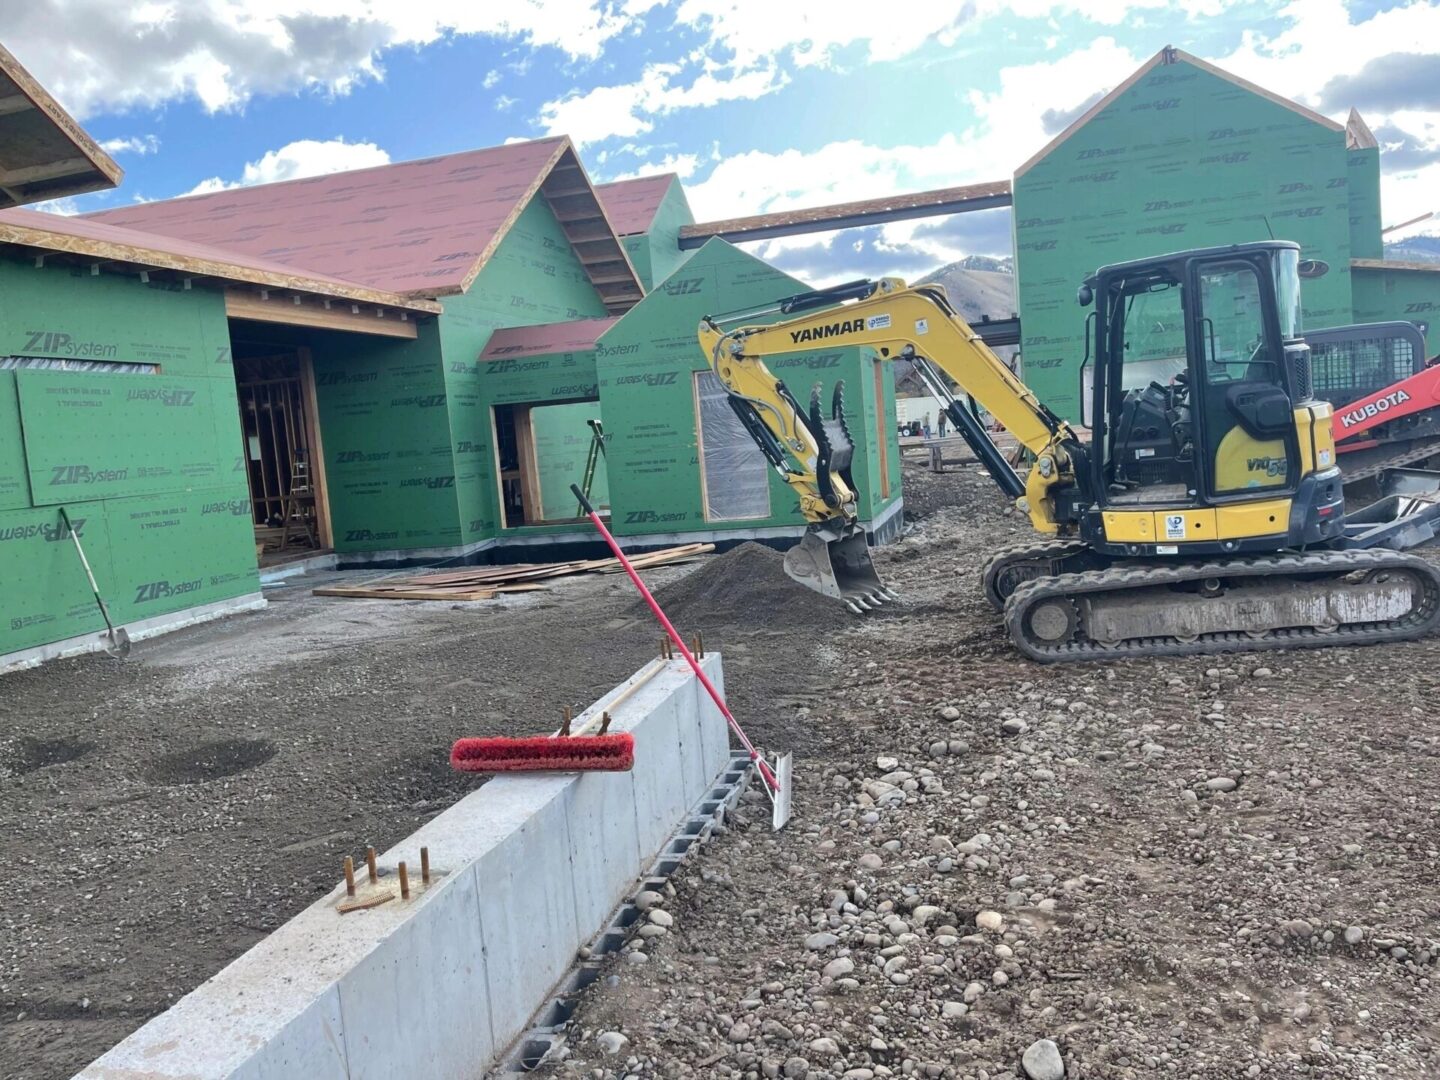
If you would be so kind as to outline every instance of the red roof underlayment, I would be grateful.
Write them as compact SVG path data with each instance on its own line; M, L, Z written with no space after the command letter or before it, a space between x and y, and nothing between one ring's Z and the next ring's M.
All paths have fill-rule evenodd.
M615 322L615 317L496 329L480 357L481 362L496 359L593 350L599 339Z
M594 186L595 190L610 221L620 236L647 232L652 225L660 204L673 182L678 182L678 176L672 172Z
M134 205L86 215L92 221L209 245L298 269L309 275L324 274L391 292L433 296L460 293L569 144L562 136L353 171Z

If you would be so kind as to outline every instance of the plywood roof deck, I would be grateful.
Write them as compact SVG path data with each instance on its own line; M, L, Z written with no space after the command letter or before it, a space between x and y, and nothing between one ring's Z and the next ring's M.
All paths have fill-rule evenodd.
M0 209L114 187L123 175L122 170L5 48L0 45Z

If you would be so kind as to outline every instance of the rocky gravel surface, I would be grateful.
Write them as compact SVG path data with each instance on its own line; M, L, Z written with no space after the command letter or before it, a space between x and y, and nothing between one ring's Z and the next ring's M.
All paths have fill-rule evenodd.
M1440 1077L1440 722L1435 709L1440 643L1040 668L1013 653L974 581L980 561L999 544L1031 535L973 467L941 475L907 472L907 501L921 508L905 541L880 553L876 564L908 601L903 610L815 637L816 690L759 706L770 742L797 751L796 814L787 830L772 834L764 798L752 791L719 838L684 865L666 894L650 897L643 927L583 1001L562 1059L544 1066L550 1077L772 1077L855 1080L895 1076L992 1080L1081 1078Z

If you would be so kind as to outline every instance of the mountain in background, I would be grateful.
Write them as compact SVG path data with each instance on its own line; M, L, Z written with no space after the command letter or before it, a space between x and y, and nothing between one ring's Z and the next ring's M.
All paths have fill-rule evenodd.
M1420 235L1384 244L1384 254L1386 259L1417 262L1440 262L1440 236L1430 236Z
M986 314L993 319L1009 318L1017 309L1012 258L971 255L943 267L921 278L916 284L940 284L963 317L970 321L977 321Z

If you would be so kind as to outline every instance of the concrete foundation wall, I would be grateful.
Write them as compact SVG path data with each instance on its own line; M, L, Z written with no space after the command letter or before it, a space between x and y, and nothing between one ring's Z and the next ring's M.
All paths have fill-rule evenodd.
M428 847L435 881L412 898L341 916L343 884L82 1071L80 1080L315 1080L401 1077L474 1078L514 1039L662 846L729 763L728 737L723 719L684 662L672 662L612 711L615 729L631 731L637 743L634 772L498 776L379 857L382 879L393 881L398 861L405 860L418 887L421 846ZM723 688L720 656L712 654L703 661L708 676ZM626 682L587 711L582 721L627 687Z

